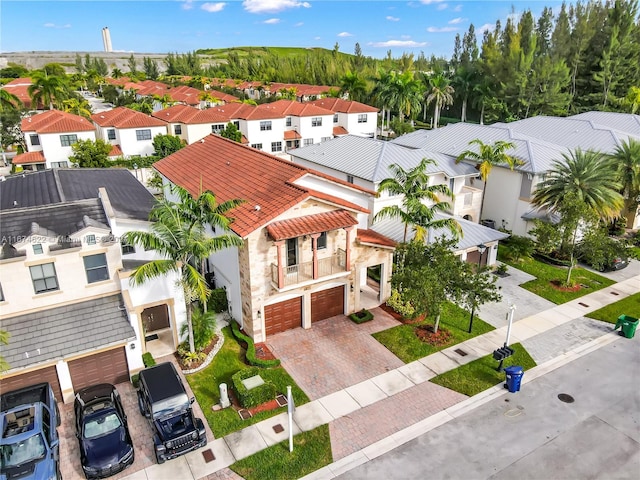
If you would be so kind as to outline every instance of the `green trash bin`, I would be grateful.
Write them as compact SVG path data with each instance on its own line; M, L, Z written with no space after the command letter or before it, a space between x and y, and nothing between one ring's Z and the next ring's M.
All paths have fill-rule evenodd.
M620 328L621 330L620 334L629 339L633 338L635 334L637 327L640 322L639 319L626 315L621 315L617 320L614 330Z

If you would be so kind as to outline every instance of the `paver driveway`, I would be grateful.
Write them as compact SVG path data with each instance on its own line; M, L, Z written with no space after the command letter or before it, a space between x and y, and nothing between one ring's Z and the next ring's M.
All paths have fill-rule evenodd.
M274 355L281 360L282 365L311 400L315 400L405 364L370 335L374 333L400 324L395 319L378 307L371 310L374 315L374 320L358 325L343 315L330 318L314 323L311 329L296 328L269 337L266 343Z

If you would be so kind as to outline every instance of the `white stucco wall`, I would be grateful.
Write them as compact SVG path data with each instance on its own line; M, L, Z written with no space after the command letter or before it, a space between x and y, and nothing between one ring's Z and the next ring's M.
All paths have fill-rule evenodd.
M68 161L68 159L73 153L71 146L62 146L60 137L63 135L77 135L77 140L91 140L95 141L96 137L94 131L87 131L83 132L67 132L63 133L41 134L39 136L43 154L44 154L46 160L47 168L50 168L52 162Z
M263 131L260 130L260 120L252 120L245 122L246 126L246 133L245 135L248 139L250 145L261 143L262 145L262 150L269 153L284 153L286 145L284 140L285 120L284 118L274 118L276 119L264 120L261 121L271 121L272 129ZM282 142L282 152L272 152L271 142ZM241 122L241 127L243 126L243 122Z
M161 134L166 135L167 133L167 128L163 126L161 127L146 127L131 129L117 129L117 138L119 138L122 151L125 156L139 155L143 156L152 155L154 151L153 142L154 137ZM139 130L151 130L151 140L137 140L135 132Z
M313 143L316 144L321 142L323 138L333 138L333 115L320 115L316 117L297 117L299 120L299 127L298 132L302 138L299 145L303 146L306 139L313 139ZM322 123L320 126L312 126L312 118L320 118Z
M367 123L358 123L358 116L361 114L353 113L349 114L345 113L339 113L338 121L338 125L342 126L348 130L349 134L366 137L373 137L375 138L377 126L377 114L373 112L364 113L367 119Z

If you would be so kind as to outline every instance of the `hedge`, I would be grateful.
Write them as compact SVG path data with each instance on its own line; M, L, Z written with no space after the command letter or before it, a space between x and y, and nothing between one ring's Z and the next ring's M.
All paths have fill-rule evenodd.
M232 382L240 404L245 408L249 408L257 406L274 399L276 395L276 387L272 382L267 380L261 385L255 387L249 390L243 384L242 380L258 375L260 371L257 367L251 367L239 371L232 376Z
M239 325L234 319L231 322L232 331L236 339L247 344L247 348L246 355L247 361L250 365L265 368L276 367L280 365L280 359L266 360L260 359L256 357L255 346L253 339L240 331Z
M150 352L145 352L142 356L143 363L146 368L156 365L156 361L155 360Z
M365 309L362 309L361 311L350 314L349 317L352 321L358 324L364 323L369 321L373 319L374 315L369 311Z

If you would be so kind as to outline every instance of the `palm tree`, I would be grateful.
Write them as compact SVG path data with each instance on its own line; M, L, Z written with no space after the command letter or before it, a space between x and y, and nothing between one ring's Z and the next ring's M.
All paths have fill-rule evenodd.
M462 100L461 111L461 121L466 123L467 119L466 114L469 97L475 87L474 83L476 76L474 71L468 68L460 67L457 70L453 80L454 87L458 97Z
M63 101L63 111L73 113L84 117L90 119L92 113L90 103L85 99L80 99L73 97Z
M156 94L155 93L152 97L152 101L159 103L162 108L163 109L164 109L171 105L175 102L171 95L167 93L161 96Z
M389 86L392 80L392 76L390 72L382 70L380 70L374 80L376 82L372 92L373 101L382 109L381 118L382 120L381 125L381 130L384 131L385 114L390 115L389 92ZM389 126L389 119L387 119L387 129Z
M439 121L440 113L441 109L445 106L453 104L453 95L454 91L453 87L449 84L449 80L442 74L438 74L429 78L429 86L427 91L426 102L429 106L433 102L435 106L434 115L434 123L433 128L437 130Z
M464 150L456 159L456 164L466 159L472 160L476 162L481 178L484 183L484 192L481 203L480 212L481 219L486 194L489 175L493 167L497 165L507 165L512 171L517 166L522 164L522 161L506 153L509 150L515 148L515 145L511 142L499 140L491 144L486 144L480 139L475 139L469 142L469 145L478 145L480 151L472 150Z
M492 87L487 81L483 81L473 86L473 90L472 105L476 108L480 108L480 125L484 125L484 116L486 104L493 96Z
M618 172L621 185L620 193L624 196L624 214L626 218L628 228L632 228L640 201L640 142L629 138L628 141L617 147L611 157L618 167Z
M378 188L379 193L387 192L391 196L402 196L402 205L393 205L382 208L374 217L374 222L386 218L396 218L401 220L404 225L404 231L403 242L406 242L409 224L416 225L416 241L424 240L426 232L429 228L447 228L457 237L460 232L460 225L453 219L434 220L435 213L448 210L451 206L446 202L440 201L438 194L454 197L452 193L445 184L429 185L429 177L426 172L428 165L435 164L434 160L424 158L417 166L409 170L404 170L401 166L394 164L388 166L394 176L381 181ZM423 201L431 202L428 207Z
M348 94L348 99L356 101L361 101L363 97L366 92L366 84L365 80L360 77L357 72L353 72L347 71L344 76L341 80L340 94Z
M178 203L165 199L158 202L151 211L150 218L153 221L150 232L140 231L127 232L123 237L127 243L140 245L147 250L155 250L161 258L157 260L153 260L135 269L131 277L132 285L139 285L172 272L179 274L178 283L183 289L187 306L187 323L189 331L189 345L191 353L195 351L191 317L195 301L199 301L202 305L206 305L210 290L203 275L199 269L203 260L215 252L229 247L242 245L242 239L230 233L226 233L213 237L208 236L202 219L206 217L215 223L217 228L224 232L228 232L231 220L225 217L227 206L235 204L234 201L218 205L212 192L206 191L194 199L183 187L175 186L172 190L178 199L185 199L187 203Z
M632 115L633 114L640 109L640 87L635 86L631 86L625 98L625 102L626 101L630 107Z
M397 110L399 113L400 122L404 122L405 116L410 118L412 113L420 109L422 101L422 90L421 83L415 79L412 72L408 71L401 74L392 71L391 79L385 94L389 104L390 108Z
M124 76L124 74L121 69L117 68L114 68L111 74L112 78L116 79L120 78Z
M15 95L6 90L3 87L0 91L0 112L7 110L15 110L23 106L21 100Z
M61 77L49 75L45 72L35 72L32 76L32 83L28 88L28 93L32 101L33 106L37 107L38 104L48 105L51 111L56 104L61 104L61 102L69 97L69 89L65 79Z

